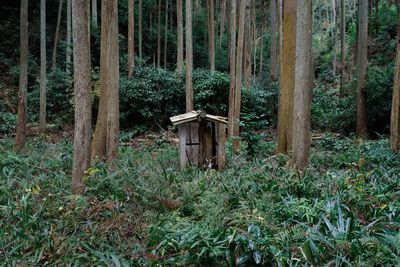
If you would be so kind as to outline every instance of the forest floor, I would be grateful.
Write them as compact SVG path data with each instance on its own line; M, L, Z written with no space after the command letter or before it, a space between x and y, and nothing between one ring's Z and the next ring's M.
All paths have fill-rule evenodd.
M13 152L13 139L0 139L0 264L17 266L48 265L78 266L87 265L124 266L188 265L221 266L277 265L281 266L310 265L323 265L392 266L400 263L400 155L390 152L388 140L366 141L325 133L313 139L311 166L303 174L294 170L289 156L274 154L275 142L261 140L253 157L249 157L245 145L241 154L232 154L229 144L227 150L227 167L224 171L206 170L192 167L180 172L176 141L172 136L164 134L131 139L127 133L121 136L122 144L114 172L109 171L105 165L100 163L89 169L85 178L86 192L81 196L70 194L72 156L71 135L63 132L52 137L30 136L25 153L20 155Z

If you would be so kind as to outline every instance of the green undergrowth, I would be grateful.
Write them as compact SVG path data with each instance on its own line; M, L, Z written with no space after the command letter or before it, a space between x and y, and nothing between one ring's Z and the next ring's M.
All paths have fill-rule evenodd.
M191 167L183 171L179 171L177 147L163 135L150 144L122 147L114 171L107 170L106 166L99 164L88 170L85 178L86 192L83 196L71 195L69 190L72 159L71 141L51 142L42 137L31 138L24 154L18 155L13 152L11 139L0 140L0 264L24 266L44 265L69 266L97 265L102 266L223 266L301 266L305 265L354 266L392 266L400 263L400 156L392 153L387 140L363 141L324 133L313 139L311 167L303 173L295 171L288 156L274 154L274 143L261 138L251 157L246 152L246 145L240 155L233 155L228 144L227 167L224 171L206 170Z

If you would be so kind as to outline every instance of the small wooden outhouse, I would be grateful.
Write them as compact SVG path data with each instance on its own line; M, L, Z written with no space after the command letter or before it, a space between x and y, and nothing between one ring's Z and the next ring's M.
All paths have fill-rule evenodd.
M203 111L192 111L184 114L172 117L170 119L174 126L178 126L179 136L179 149L180 165L183 169L187 164L210 168L221 169L225 168L225 148L226 136L227 118L218 116L210 115Z

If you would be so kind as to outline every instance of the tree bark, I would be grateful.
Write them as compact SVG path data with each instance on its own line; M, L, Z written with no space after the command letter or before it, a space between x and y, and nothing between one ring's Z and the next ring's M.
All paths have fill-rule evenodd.
M332 0L332 18L333 28L332 32L333 38L333 74L334 80L336 76L337 60L337 27L336 16L337 18L336 11L336 0Z
M186 111L189 112L193 110L194 110L193 97L192 73L193 69L193 57L192 34L192 0L186 0Z
M183 28L182 9L182 0L178 0L176 1L177 3L177 67L178 73L182 73L183 67Z
M28 71L28 0L21 0L20 15L20 62L19 85L18 110L17 113L16 140L15 149L18 153L25 147L26 135L27 106L27 93Z
M241 101L242 79L243 59L245 36L245 21L246 17L248 18L246 14L246 9L250 7L250 0L241 0L240 9L238 28L237 51L236 66L235 97L235 102L233 132L233 150L237 153L240 149L240 139L239 141L240 133L240 121Z
M278 78L278 59L277 52L278 48L277 43L277 5L276 0L271 0L270 5L270 33L271 39L270 46L271 44L270 51L270 69L271 79L275 82ZM263 38L261 41L261 49L263 49ZM263 67L260 63L260 72L262 75L262 70L261 68ZM263 22L262 31L264 34L264 24Z
M135 62L135 46L134 29L135 25L134 20L134 0L129 0L128 3L128 78L132 78L134 70Z
M157 68L160 68L161 64L161 0L158 0L157 13Z
M226 0L222 0L221 7L221 15L220 13L221 18L220 31L219 45L221 48L222 44L223 36L225 31L226 15Z
M98 23L97 8L97 0L92 0L92 25L96 27L98 27Z
M397 42L397 46L396 65L394 81L393 94L392 102L391 121L391 125L390 129L391 135L391 147L393 151L400 151L400 18L398 24Z
M346 54L345 29L346 25L345 24L345 5L344 0L340 0L340 23L341 53L341 61L340 72L341 70L340 79L340 98L344 98L345 82L345 72L346 58Z
M53 62L52 69L54 71L56 67L57 54L57 51L59 35L60 24L61 20L63 4L63 0L59 0L59 6L57 20L55 36L54 43L52 58L52 64Z
M93 137L92 146L92 159L96 159L101 160L106 159L109 164L117 157L119 130L119 65L118 30L118 17L117 0L102 0L101 15L101 40L100 63L100 99L99 108L95 132Z
M367 138L367 127L366 90L365 86L366 86L367 65L368 61L367 57L368 49L368 0L359 0L359 25L358 38L357 67L358 71L357 88L357 113L356 134L363 138Z
M166 71L167 67L167 56L168 38L168 0L166 0L165 9L165 27L164 44L164 68Z
M138 37L139 41L139 58L141 59L143 58L142 49L142 0L139 0L139 16L138 20L140 21L138 23L139 29Z
M40 68L40 100L39 123L39 129L40 133L44 134L46 130L46 85L47 81L46 72L46 0L41 0L40 3L40 63L41 61Z
M237 2L236 0L231 0L230 3L230 24L229 22L230 28L230 52L229 56L230 62L230 84L229 99L228 122L228 136L233 138L234 132L234 124L236 123L234 119L235 99L236 92L235 89L236 64L236 30L237 20L236 16Z
M244 49L244 78L246 87L250 87L251 86L252 76L252 47L253 49L252 42L252 28L251 21L252 23L251 14L251 3L249 2L245 9L245 25L244 34L245 38Z
M105 65L106 74L104 75L107 79L105 82L108 88L107 101L107 149L106 158L109 165L118 157L119 137L119 63L118 18L118 0L102 0L106 2L106 7L104 11L102 9L102 17L105 21L107 26L101 26L105 28L105 48L103 52L105 53Z
M277 152L286 154L292 150L293 138L293 106L294 90L295 68L296 35L296 1L292 0L284 1L283 12L283 45L281 70L279 103L278 112L278 143Z
M208 37L209 45L209 53L210 69L212 72L215 71L215 41L214 22L214 0L208 0L209 14L208 18L209 20L208 24L209 26L209 39Z
M308 165L310 153L311 135L311 114L312 80L312 0L305 0L297 3L296 49L295 74L294 103L293 138L293 153L294 163L301 172Z
M71 8L72 10L71 1L72 0L67 0L67 28L66 47L66 74L69 76L71 73L71 65L72 45L72 38L71 29L72 25L71 23L72 17L72 13Z
M74 140L73 143L73 159L71 191L75 194L83 193L84 186L83 179L85 172L90 167L90 156L91 126L91 74L90 51L90 43L89 30L87 26L89 22L89 15L88 8L90 4L89 0L72 0L72 24L73 32L74 54L74 90L75 112Z

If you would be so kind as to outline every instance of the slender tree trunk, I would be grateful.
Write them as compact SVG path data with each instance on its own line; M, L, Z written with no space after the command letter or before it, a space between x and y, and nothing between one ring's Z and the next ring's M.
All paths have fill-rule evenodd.
M87 25L89 22L89 17L88 8L90 4L89 0L72 0L72 19L74 50L74 89L75 111L75 123L73 147L73 157L72 178L71 189L74 194L83 193L84 186L83 179L85 172L90 167L90 159L91 125L91 74L90 51L90 42L89 31Z
M236 30L237 20L236 16L237 2L236 0L230 0L230 21L229 25L230 29L230 52L229 56L230 62L230 83L229 100L228 123L228 133L229 137L233 137L234 133L234 126L237 122L233 119L235 119L234 114L236 94L235 86L236 68Z
M400 18L398 24L397 42L397 46L396 65L394 81L393 94L392 102L391 121L390 131L391 133L391 146L392 150L396 151L400 151Z
M161 0L158 0L157 15L157 68L160 68L161 64Z
M220 32L219 45L221 48L222 44L223 36L225 31L226 13L226 0L222 0L221 7L221 17Z
M209 17L208 15L209 23L208 21L209 29L209 55L210 65L210 69L212 72L215 71L215 41L214 22L214 0L208 0L209 12Z
M55 36L54 43L52 59L53 66L52 64L52 70L54 71L56 67L57 53L58 42L59 36L59 32L61 19L62 13L63 4L63 0L59 0L59 5L57 21Z
M193 110L194 110L193 97L192 75L193 67L193 57L192 34L192 0L186 0L186 111L189 112Z
M71 73L71 65L72 45L72 39L71 28L72 24L71 23L72 17L72 13L71 8L72 10L71 1L72 0L67 0L67 29L66 48L66 74L69 76Z
M26 133L27 107L27 93L28 71L28 0L21 0L20 15L20 61L19 84L19 90L18 107L17 116L16 137L16 141L15 148L18 153L25 147Z
M311 113L312 83L312 0L297 1L296 51L294 100L293 141L293 153L294 163L301 172L308 165L310 153L311 135Z
M105 62L108 66L104 66L106 71L104 76L108 79L105 82L108 88L107 101L107 151L106 153L107 163L110 164L118 157L119 135L119 58L118 29L118 0L103 0L106 6L104 12L102 9L102 17L102 21L105 20L107 26L103 25L101 26L105 28L105 49L103 49L103 53L105 53Z
M336 8L336 0L332 0L332 18L333 28L332 32L333 36L333 75L334 79L336 77L337 59L337 33Z
M97 8L97 0L92 0L92 25L96 27L98 27L98 23Z
M357 53L358 57L357 64L358 73L357 86L357 113L356 134L361 137L366 138L367 136L367 124L366 93L365 84L366 86L367 65L368 61L367 57L368 47L368 0L359 0L359 17L358 46Z
M139 41L139 58L141 59L143 58L142 49L142 0L139 0L139 19L139 31L138 35Z
M47 81L46 72L46 0L41 0L40 3L40 63L41 61L40 70L40 100L39 123L39 129L40 133L44 134L46 130L46 85Z
M270 33L271 39L270 46L271 44L270 53L270 65L271 79L275 81L278 79L278 58L277 54L278 50L277 39L277 30L278 32L277 25L277 5L276 0L271 0L270 3ZM262 73L262 66L260 63L260 73ZM264 33L264 22L262 26L262 30ZM263 37L261 41L261 45L263 48ZM265 19L262 20L265 21Z
M135 47L134 28L135 26L134 21L134 0L129 0L128 3L128 78L132 78L134 70L135 62Z
M340 79L340 98L344 98L345 82L345 74L346 56L346 52L345 31L345 26L346 28L345 21L345 5L344 0L340 0L340 23L341 53L341 64L340 68L341 72Z
M251 21L252 23L251 14L251 3L249 2L250 3L246 6L245 13L245 26L244 33L245 37L244 50L244 78L246 87L250 88L252 79L252 30Z
M234 120L233 138L234 136L233 145L233 150L237 153L240 149L240 139L239 141L240 133L240 121L241 101L242 79L243 59L245 36L245 27L246 21L245 23L246 15L246 9L250 7L250 0L241 0L240 9L238 28L237 51L236 73L235 90L235 102L234 117L233 122Z
M165 9L165 28L164 45L164 68L166 71L167 67L167 56L168 38L168 0L166 0Z
M277 11L278 31L278 56L277 60L278 62L277 67L278 79L280 85L281 83L281 75L280 77L281 70L281 66L283 62L283 0L277 0Z
M183 28L182 9L182 0L177 0L177 67L178 73L182 73L183 67Z
M283 45L281 71L279 103L278 112L278 142L277 153L287 153L292 150L293 138L293 107L294 89L295 67L296 36L296 1L292 0L284 1L283 12Z

